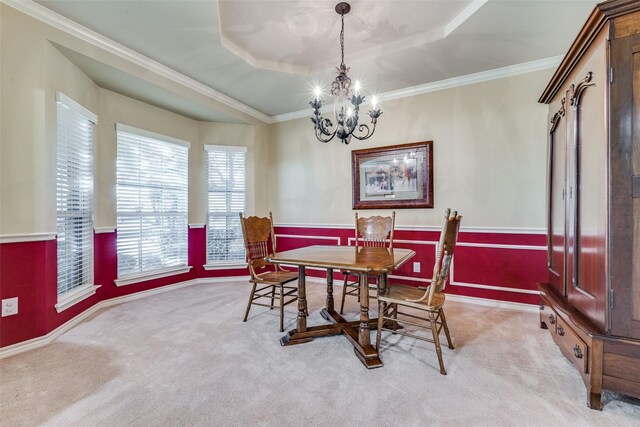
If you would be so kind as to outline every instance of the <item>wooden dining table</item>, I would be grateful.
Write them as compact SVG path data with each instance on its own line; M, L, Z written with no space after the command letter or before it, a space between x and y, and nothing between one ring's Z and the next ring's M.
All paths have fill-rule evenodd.
M377 319L369 319L369 275L378 277L378 291L383 292L387 288L387 275L404 264L415 255L414 250L380 247L328 246L311 246L277 253L265 259L275 264L294 266L298 267L298 311L296 327L280 339L281 345L285 346L306 343L317 337L343 334L353 345L356 356L368 369L384 366L376 349L371 344L370 328L377 326ZM333 283L333 269L348 271L358 275L360 290L360 309L359 320L349 322L334 310ZM307 326L306 267L312 267L326 269L327 285L326 307L321 310L322 317L332 323L314 326Z

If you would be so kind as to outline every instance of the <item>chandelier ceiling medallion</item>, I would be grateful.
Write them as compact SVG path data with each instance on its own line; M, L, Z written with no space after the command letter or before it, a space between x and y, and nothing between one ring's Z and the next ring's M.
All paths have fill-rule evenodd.
M341 63L337 69L337 76L331 85L331 94L334 99L334 117L336 125L329 119L322 117L321 109L324 103L321 98L322 92L320 87L315 87L315 98L309 103L314 115L311 119L314 124L315 135L319 141L327 143L337 136L344 144L349 144L352 136L360 141L371 137L375 131L378 117L383 113L376 106L376 100L373 96L369 113L372 127L366 124L358 124L360 105L365 101L365 97L360 94L360 83L356 81L352 91L352 83L348 75L350 68L345 66L344 59L344 16L350 11L351 7L347 2L341 2L336 5L335 10L341 17L341 31L340 35L341 57ZM353 133L357 130L359 134Z

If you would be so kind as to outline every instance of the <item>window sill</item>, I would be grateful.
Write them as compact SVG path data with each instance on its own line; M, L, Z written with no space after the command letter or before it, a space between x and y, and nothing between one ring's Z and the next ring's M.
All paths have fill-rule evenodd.
M181 266L179 267L174 267L166 269L158 270L151 271L133 275L126 276L114 280L114 283L119 287L151 280L176 275L187 273L192 269L192 266Z
M79 288L58 296L58 301L55 305L55 308L58 314L59 313L84 300L95 294L100 285L96 285L88 284L90 285L85 285Z
M247 268L248 264L245 262L238 262L234 263L225 263L207 264L203 265L203 268L208 271L218 270L239 269L243 269Z

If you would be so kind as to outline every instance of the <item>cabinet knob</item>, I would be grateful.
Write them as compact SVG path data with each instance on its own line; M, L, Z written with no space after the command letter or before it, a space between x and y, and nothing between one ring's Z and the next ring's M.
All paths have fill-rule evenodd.
M574 350L574 354L576 358L581 359L583 358L583 353L580 347L576 344L573 349Z
M556 322L556 321L553 315L551 313L549 316L549 320L550 324L555 324Z
M565 335L565 333L563 328L560 324L557 329L557 331L558 335L563 336Z

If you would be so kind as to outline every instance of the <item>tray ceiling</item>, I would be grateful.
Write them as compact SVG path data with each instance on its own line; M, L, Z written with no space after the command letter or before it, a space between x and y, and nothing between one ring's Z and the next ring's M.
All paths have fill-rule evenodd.
M39 4L67 18L263 113L272 116L306 109L313 85L333 80L334 67L339 65L339 16L334 12L335 1L286 1L270 0L217 1L195 0L166 1L108 0L39 0ZM573 39L597 2L590 0L472 0L378 1L352 0L352 11L345 18L345 63L352 68L352 77L362 79L366 92L384 93L466 75L566 54ZM91 72L100 75L101 84L117 91L122 76L106 67L98 72L99 64L92 64ZM123 87L131 86L131 80L122 82Z

